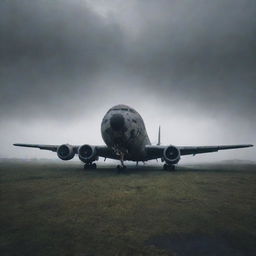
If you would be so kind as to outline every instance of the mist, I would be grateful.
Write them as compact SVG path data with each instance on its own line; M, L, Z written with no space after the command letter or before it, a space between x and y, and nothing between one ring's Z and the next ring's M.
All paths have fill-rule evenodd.
M194 0L174 1L100 1L34 0L12 1L2 0L0 4L0 132L1 140L0 157L39 158L56 158L56 154L35 149L16 148L11 145L18 142L25 143L58 144L68 143L78 145L88 143L93 145L104 144L100 132L100 122L109 108L117 104L126 104L136 109L143 118L152 143L156 143L158 126L162 126L162 144L187 145L256 144L256 50L256 1L221 0L211 1ZM256 147L248 149L233 150L192 157L185 157L180 161L211 161L229 159L255 160Z

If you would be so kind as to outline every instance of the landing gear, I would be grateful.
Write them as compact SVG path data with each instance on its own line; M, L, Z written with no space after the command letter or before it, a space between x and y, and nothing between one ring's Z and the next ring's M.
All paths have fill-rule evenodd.
M121 166L123 165L117 165L117 170L119 174L120 172L126 170L126 166L125 165Z
M171 171L175 171L175 165L164 164L163 167L164 170Z
M91 169L96 169L97 167L96 163L86 163L84 166L85 171L86 170Z
M119 174L120 172L125 170L126 168L126 166L124 164L124 153L120 151L119 153L120 157L121 165L117 165L117 170Z

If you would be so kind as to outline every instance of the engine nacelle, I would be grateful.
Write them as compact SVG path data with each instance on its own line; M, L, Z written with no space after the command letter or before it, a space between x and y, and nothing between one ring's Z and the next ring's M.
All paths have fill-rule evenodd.
M65 160L70 160L74 157L75 153L74 149L71 145L67 144L62 144L64 145L60 145L57 150L57 154L60 159Z
M175 164L179 162L180 158L180 151L177 147L173 146L169 146L165 148L163 153L163 157L164 161L166 161L167 164Z
M96 151L95 147L94 146L90 146L90 145L85 144L81 146L80 146L78 150L78 155L80 160L85 163L91 162L95 160L97 160Z

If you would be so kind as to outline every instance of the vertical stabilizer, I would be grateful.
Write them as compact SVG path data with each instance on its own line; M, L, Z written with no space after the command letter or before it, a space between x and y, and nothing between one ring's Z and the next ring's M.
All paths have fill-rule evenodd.
M157 145L160 145L161 143L161 128L159 125L158 137L158 141Z

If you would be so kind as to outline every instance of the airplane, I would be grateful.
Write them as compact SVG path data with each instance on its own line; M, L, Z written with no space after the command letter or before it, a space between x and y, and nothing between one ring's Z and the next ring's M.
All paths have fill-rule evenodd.
M121 164L116 166L119 171L127 169L123 162L127 160L139 162L140 161L144 162L149 160L160 159L163 163L163 169L171 171L175 170L175 166L180 160L181 156L186 155L193 155L212 152L216 152L222 150L251 147L254 146L250 144L230 145L202 146L178 146L172 145L162 146L160 140L160 128L159 126L158 138L158 142L156 145L152 145L150 141L142 118L136 110L126 105L120 104L109 109L103 118L101 125L101 131L102 137L106 145L101 146L85 144L81 145L71 145L67 144L57 145L33 144L24 144L18 143L12 144L15 146L36 148L57 152L58 157L63 160L71 160L77 154L79 158L84 164L84 169L96 169L97 167L96 162L100 157L120 160Z

